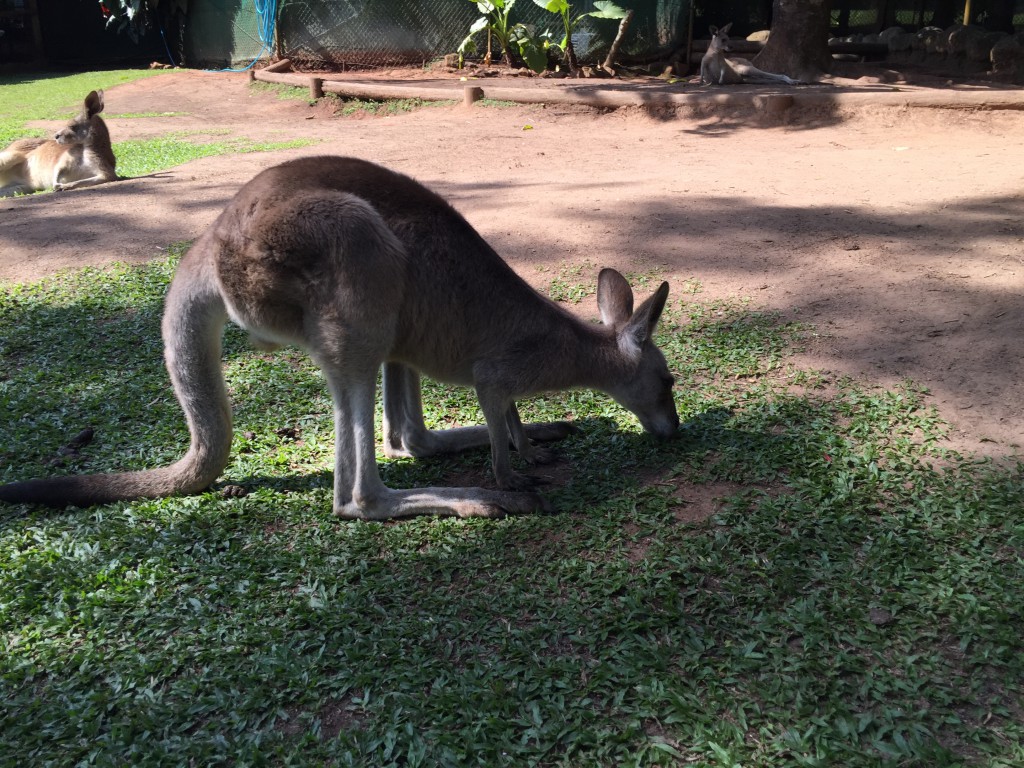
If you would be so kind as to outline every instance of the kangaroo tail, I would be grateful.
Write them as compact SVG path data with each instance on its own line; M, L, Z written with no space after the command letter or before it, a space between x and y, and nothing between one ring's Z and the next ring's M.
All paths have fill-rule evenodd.
M203 257L203 250L212 247L211 238L204 236L183 259L167 296L163 324L166 362L178 400L184 410L191 437L190 448L181 459L169 467L132 472L37 479L0 486L0 502L44 505L53 507L84 506L141 498L153 498L198 492L211 484L227 465L232 434L231 411L221 368L221 335L227 317L211 259Z

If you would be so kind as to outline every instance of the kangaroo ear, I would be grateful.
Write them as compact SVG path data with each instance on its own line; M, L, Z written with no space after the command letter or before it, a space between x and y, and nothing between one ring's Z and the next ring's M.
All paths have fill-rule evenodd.
M599 273L597 297L602 323L608 326L613 326L626 322L633 315L633 292L625 278L617 270L606 268Z
M642 303L620 334L620 340L635 346L637 350L651 338L666 304L669 292L669 282L663 282L654 294Z
M722 34L727 34L731 28L733 22L729 22L723 27L720 30Z
M709 26L709 31L712 37L713 37L718 34L718 27L714 25Z
M103 99L103 90L91 91L85 99L85 104L86 110L89 116L97 114L103 111L104 106Z

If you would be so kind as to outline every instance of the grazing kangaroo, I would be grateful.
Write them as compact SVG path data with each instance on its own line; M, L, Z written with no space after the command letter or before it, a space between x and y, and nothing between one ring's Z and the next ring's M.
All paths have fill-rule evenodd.
M510 442L528 464L547 461L552 455L530 441L563 438L572 428L566 423L523 425L514 400L544 391L583 386L603 390L636 415L646 430L664 439L676 433L679 424L672 393L673 378L651 337L667 300L669 285L664 283L634 311L632 290L618 271L602 269L597 283L601 326L582 321L530 288L447 202L412 179L363 160L339 157L308 157L267 169L248 182L182 259L167 295L163 323L166 365L190 429L191 445L183 458L167 468L118 474L60 477L0 485L0 501L66 506L197 492L210 486L227 464L232 434L231 412L221 368L221 334L229 317L265 349L292 343L305 348L323 371L333 399L335 430L334 512L343 517L377 520L412 515L497 516L545 509L530 480L510 467ZM388 489L382 482L375 461L374 406L377 371L383 365L385 451L392 456L425 456L489 444L498 491L479 488ZM429 431L424 424L419 385L420 373L440 381L474 386L487 426Z
M702 58L700 68L700 85L711 84L739 84L743 83L754 84L784 83L792 86L800 82L782 74L767 73L761 70L744 60L725 57L725 53L730 50L728 32L731 27L731 22L720 29L715 26L710 27L711 38L706 52Z
M103 111L103 90L90 92L85 99L82 111L50 139L31 138L16 141L0 153L0 197L52 189L59 191L90 186L116 180L116 159L113 153L108 128L99 113Z

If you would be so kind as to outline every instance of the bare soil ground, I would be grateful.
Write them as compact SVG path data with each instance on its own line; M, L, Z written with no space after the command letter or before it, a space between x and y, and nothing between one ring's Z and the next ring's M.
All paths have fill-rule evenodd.
M167 244L193 239L206 227L242 183L267 166L295 156L333 153L359 156L410 174L448 197L525 278L542 288L562 271L582 266L582 280L592 280L601 266L657 273L674 284L674 298L690 299L682 287L699 283L702 298L748 296L754 309L773 309L813 324L818 332L797 363L886 384L908 377L929 388L941 413L955 425L954 446L997 456L1018 455L1024 431L1020 405L1024 399L1024 111L914 108L865 102L818 111L796 109L770 119L744 110L691 112L634 108L603 111L570 105L434 106L391 117L341 118L327 108L251 90L245 75L182 71L113 88L106 93L107 121L115 141L177 131L219 139L233 134L256 140L317 139L319 144L305 149L206 158L155 175L72 192L1 200L0 281L31 281L64 269L155 258ZM122 118L119 114L173 111L173 117Z

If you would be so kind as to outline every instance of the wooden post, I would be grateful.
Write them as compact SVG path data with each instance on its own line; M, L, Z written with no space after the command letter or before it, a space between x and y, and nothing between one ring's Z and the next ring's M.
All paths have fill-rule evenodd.
M323 79L318 77L309 77L309 83L310 97L316 101L324 96L323 85Z
M33 63L37 64L41 64L45 62L45 53L38 8L36 0L28 0L25 6L25 9L28 15L28 21L32 32L33 52Z
M478 86L467 86L464 87L464 105L468 107L473 105L477 101L483 98L484 94L483 89Z

